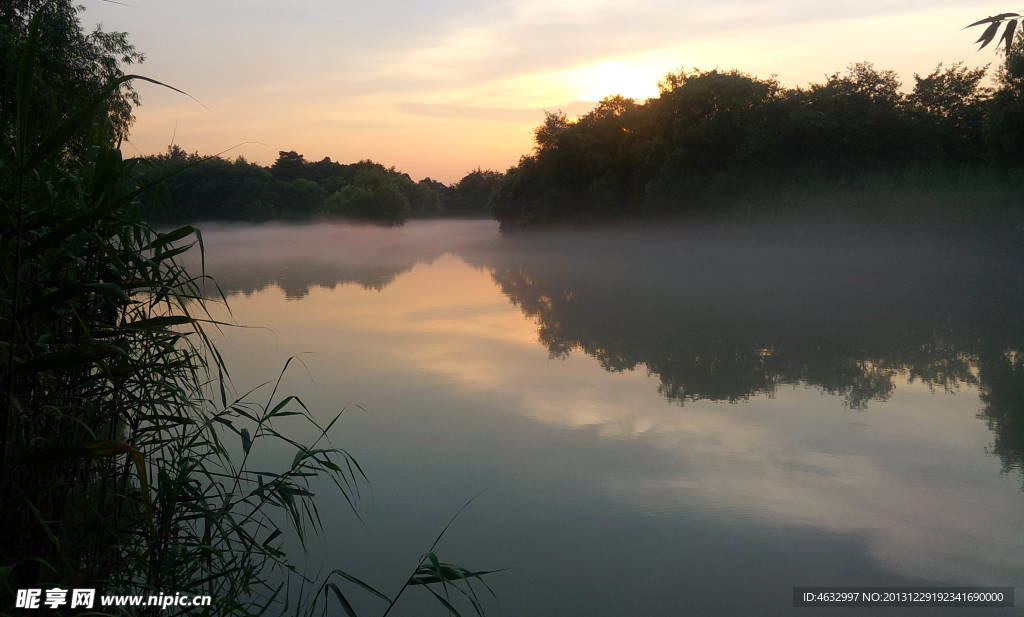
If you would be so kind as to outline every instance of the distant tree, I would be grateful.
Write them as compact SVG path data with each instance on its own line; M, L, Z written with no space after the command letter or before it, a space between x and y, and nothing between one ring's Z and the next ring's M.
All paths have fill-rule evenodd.
M503 179L503 174L496 171L478 168L466 175L454 186L445 203L446 214L461 216L488 216L491 198Z
M427 177L420 180L417 184L422 194L428 196L426 199L429 207L414 209L414 216L442 216L447 214L447 205L451 200L454 194L454 188L432 178Z
M294 180L276 183L277 193L277 203L279 214L287 218L305 218L310 216L321 209L328 195L322 187L314 181L303 178L299 178Z
M147 157L140 173L150 180L177 171L163 185L167 190L154 189L142 195L147 214L152 220L183 222L206 220L263 220L275 218L306 218L319 215L348 217L394 224L402 222L411 216L432 217L444 214L444 202L455 190L430 179L416 183L405 173L369 160L363 160L350 164L340 164L327 157L315 162L308 162L303 155L294 151L282 151L272 166L264 167L239 158L232 162L217 156L207 157L187 153L178 146L171 146L166 153Z
M410 203L411 215L415 217L435 217L443 214L442 193L430 184L423 182L415 183L406 175L400 183L400 187Z
M408 199L398 186L395 180L385 172L375 168L365 168L356 172L352 182L327 198L321 211L326 214L395 224L403 222L411 215L412 210Z
M309 164L305 159L303 155L293 151L280 151L278 158L272 165L270 169L273 176L276 180L287 182L296 180L305 177L306 173L306 169Z
M177 144L172 144L168 146L167 151L163 154L148 157L151 162L162 164L171 164L176 163L183 166L191 161L197 160L199 157L198 153L193 154L189 154Z
M915 84L914 89L909 98L911 103L927 113L942 117L952 117L963 114L965 110L977 105L988 98L991 92L990 88L980 87L988 66L972 69L966 68L963 62L959 62L943 70L943 64L939 63L932 73L924 77L914 73Z
M557 147L558 139L570 125L570 123L565 113L560 111L556 112L546 112L544 123L535 130L535 136L536 146L538 150Z
M730 192L745 183L736 181L738 173L753 179L753 173L762 173L773 158L764 153L771 145L779 120L774 117L783 93L776 79L762 79L737 71L681 71L667 75L659 84L660 96L644 105L644 113L638 113L638 130L622 137L620 143L629 147L628 153L615 155L617 177L630 179L631 186L619 193L618 200L634 195L640 195L643 209L651 212L672 209L693 210L703 194L720 189ZM621 180L611 179L604 182L604 193L608 193L607 183L621 184ZM635 168L628 162L636 157L642 161L642 166ZM607 204L599 209L603 216L609 209ZM636 139L643 143L630 145Z
M576 121L561 113L549 113L536 132L535 150L507 172L492 197L492 212L504 225L515 226L567 221L589 221L665 213L703 215L728 206L750 202L785 187L796 192L812 187L862 187L866 180L900 184L947 168L942 177L956 178L963 170L989 164L988 153L1009 165L1024 155L1016 146L1024 129L1024 107L1018 94L1024 81L1024 60L1018 62L1013 51L1002 73L997 94L981 85L985 70L940 66L926 76L916 75L913 93L904 94L896 72L860 62L805 88L785 89L774 79L762 79L734 71L681 70L667 75L659 84L660 96L640 103L621 97L609 97Z
M141 196L148 217L155 221L188 222L223 219L232 220L261 220L281 216L276 205L280 200L268 168L247 161L240 157L232 161L217 157L203 157L195 153L189 154L177 145L171 145L165 154L146 157L143 165L137 166L143 181L164 177L163 185L145 193Z
M991 97L992 89L980 85L987 71L987 66L974 69L967 68L960 62L944 69L941 63L928 75L923 77L914 73L915 84L913 92L908 96L908 103L930 121L948 156L957 160L966 160L979 157L984 149L982 131L985 115L985 105Z
M871 62L862 62L850 65L845 74L834 73L830 75L821 89L837 96L861 96L875 102L894 106L902 100L901 83L896 72L892 70L877 70Z

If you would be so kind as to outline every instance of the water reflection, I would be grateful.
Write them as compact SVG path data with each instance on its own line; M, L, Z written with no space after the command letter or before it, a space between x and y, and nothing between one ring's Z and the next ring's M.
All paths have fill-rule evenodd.
M258 225L238 225L211 223L201 225L208 251L206 263L209 272L215 275L218 286L227 294L241 293L247 295L274 285L283 290L288 299L302 299L315 286L330 288L347 283L356 283L364 288L380 290L418 263L428 263L456 246L481 241L479 225L448 225L434 221L426 223L399 227L347 224L302 224L270 223ZM190 252L186 264L195 270L201 268L200 253ZM210 295L217 295L212 284L207 290Z
M498 238L491 223L479 221L433 221L396 228L343 225L204 226L207 244L216 247L212 270L225 293L251 293L275 284L291 299L303 298L314 285L329 288L352 282L378 291L412 268L449 252L489 272L504 294L537 324L537 337L553 357L564 357L576 349L596 358L606 370L616 372L644 368L659 379L659 392L680 404L694 400L737 401L775 393L780 386L806 384L842 398L848 407L859 410L890 397L897 377L949 392L968 384L979 386L985 406L980 413L996 435L992 448L1007 469L1021 469L1024 453L1024 327L1018 311L1024 304L1024 282L1020 260L967 246L954 250L922 238L823 238L823 233L779 234L779 230L638 230L543 232Z
M364 512L370 531L339 518L314 552L326 569L352 564L372 582L393 581L467 497L488 489L450 536L453 560L514 569L496 584L506 615L790 614L789 591L794 584L1014 584L1024 572L1024 547L1018 533L1024 506L1014 478L1002 477L987 447L1007 470L1020 469L1022 402L1020 269L1002 257L915 243L844 240L845 247L804 237L800 246L751 235L644 231L549 233L501 237L493 225L479 221L416 223L375 236L336 226L206 230L209 267L229 294L240 321L273 328L277 355L266 337L235 341L225 350L236 372L262 380L293 352L316 351L309 364L318 381L305 396L312 409L336 409L341 401L356 401L374 412L349 418L339 439L368 467L376 494ZM383 266L393 275L384 286L369 285ZM322 512L345 512L325 491ZM738 577L746 581L743 595L724 586ZM413 602L400 615L426 614Z
M1024 473L1024 360L1017 346L1017 350L999 352L998 348L993 349L991 353L980 357L979 370L982 385L981 398L985 406L979 416L985 419L995 436L991 449L1001 460L1005 471L1015 470Z
M967 247L957 251L919 239L894 245L874 237L825 246L805 238L803 244L782 243L760 235L739 238L712 234L616 233L541 234L513 239L510 247L483 260L506 295L539 323L539 338L556 357L578 349L598 359L609 372L643 367L659 377L659 391L672 400L737 400L774 393L781 385L808 384L841 398L854 410L890 398L897 375L939 390L954 391L965 384L979 386L985 406L980 414L997 436L992 448L1007 469L1021 469L1024 408L1024 331L1019 315L1024 302L1021 261Z

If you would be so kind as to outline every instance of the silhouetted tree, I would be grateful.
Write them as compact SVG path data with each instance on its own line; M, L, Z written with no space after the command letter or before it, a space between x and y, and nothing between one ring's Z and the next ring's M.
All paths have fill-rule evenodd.
M53 0L43 3L26 0L7 0L0 4L0 128L7 139L13 135L18 58L26 41L29 20L38 9L41 16L39 41L36 55L35 82L32 87L31 116L27 119L30 144L52 130L111 80L123 75L122 66L141 63L145 58L129 42L125 32L105 32L99 26L88 34L82 30L79 15L84 8L69 0ZM106 121L98 119L95 127L113 131L113 140L118 141L125 138L134 119L132 108L140 102L131 84L126 82L109 100ZM79 138L68 150L73 154L84 145Z
M478 168L462 178L446 196L444 203L445 213L449 215L477 217L478 216L489 216L490 212L489 208L492 195L500 184L503 176L500 172Z
M276 183L277 203L283 216L294 218L307 218L321 210L328 195L325 189L315 182L304 178L299 178L294 180Z
M984 120L985 137L993 160L1004 166L1017 167L1024 165L1024 37L1019 36L1006 52L1005 60L997 75L998 87L993 95Z
M351 183L330 196L324 205L324 213L336 215L392 223L400 223L410 216L412 210L408 199L401 190L395 180L382 171L370 167L357 171Z
M947 156L951 159L961 161L980 160L984 153L984 141L982 129L985 116L985 106L991 95L991 89L980 85L988 66L969 70L961 62L944 69L941 63L926 77L914 74L915 84L913 92L908 98L908 103L923 113L932 126L932 130L943 144Z
M280 151L278 158L272 165L270 169L273 176L276 180L288 182L306 177L308 163L301 154L294 151Z
M769 202L764 208L778 208L781 201L800 201L810 188L825 196L874 182L879 186L905 186L913 196L937 183L914 178L958 178L968 169L984 169L995 159L1019 166L1020 127L1024 124L1015 77L1024 74L1024 64L1014 69L1011 53L997 93L980 85L985 69L970 69L958 64L946 69L940 66L924 78L916 74L913 94L905 95L896 73L860 62L805 88L784 89L775 79L762 79L735 71L681 71L668 74L659 84L660 96L641 103L619 96L604 98L592 111L573 121L561 112L549 113L535 132L535 149L507 172L492 198L492 211L504 226L533 225L564 221L591 221L663 214L706 216L742 206L751 212L758 200ZM1010 183L1005 183L998 206L1009 217Z
M430 179L416 183L407 174L368 160L345 165L327 158L311 163L295 151L281 152L273 165L268 168L247 161L240 157L234 161L185 153L179 146L171 146L165 154L147 157L140 171L148 180L176 172L163 185L163 189L154 189L141 196L151 219L172 221L302 219L319 216L341 216L393 224L402 222L411 216L427 217L444 215L444 204L456 191Z

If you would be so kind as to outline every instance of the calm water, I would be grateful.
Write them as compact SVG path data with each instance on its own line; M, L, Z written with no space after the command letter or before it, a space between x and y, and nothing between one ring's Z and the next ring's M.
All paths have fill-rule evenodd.
M476 568L510 568L491 579L501 603L489 602L490 614L519 617L863 614L867 609L791 609L793 585L1014 585L1024 595L1024 474L1024 383L1021 269L1006 260L914 239L871 241L835 235L620 230L502 236L491 221L431 221L390 229L341 225L204 226L208 270L218 278L238 322L266 329L233 330L222 345L239 389L274 377L289 356L300 354L308 369L292 370L287 389L327 416L347 405L352 411L335 431L335 442L360 459L372 482L360 505L364 528L326 487L320 497L327 530L310 548L310 567L347 569L388 590L395 589L449 518L465 501L483 491L439 546L443 558ZM411 591L393 615L445 614L439 607ZM978 615L1024 614L1021 609L975 609ZM913 614L971 614L966 610L921 609ZM292 453L262 452L269 461ZM871 608L871 615L907 613Z

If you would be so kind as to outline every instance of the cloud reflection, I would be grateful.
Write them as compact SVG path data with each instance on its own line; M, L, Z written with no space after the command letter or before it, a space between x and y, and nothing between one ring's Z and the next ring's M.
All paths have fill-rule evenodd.
M535 560L543 544L559 547L561 564L599 575L599 566L580 566L573 558L651 560L661 568L744 568L753 563L780 564L789 584L898 581L1012 584L1024 570L1017 530L1022 506L1015 477L1001 474L999 462L987 453L994 435L975 415L982 405L1003 448L1002 461L1014 444L999 428L1019 416L1007 398L1020 383L995 371L1016 361L998 351L1020 340L1010 312L989 303L1011 303L1014 289L990 285L999 272L966 254L938 257L923 243L909 250L824 243L812 261L798 268L788 247L724 243L704 230L665 245L663 234L617 232L618 246L595 232L501 239L488 221L456 223L417 223L353 238L354 230L317 226L207 235L211 269L225 274L235 310L240 321L273 327L280 355L313 350L322 406L353 398L375 412L346 427L346 439L366 446L361 456L396 492L377 506L388 533L409 523L400 500L419 495L436 514L483 487L496 494L494 509L482 507L479 520L499 523L515 542L494 541L488 553ZM333 282L318 269L292 283L305 290L301 303L288 302L265 267L280 257L298 265L310 256L340 277ZM585 596L593 582L545 569L552 603L555 583ZM230 357L254 375L264 340L234 347ZM382 288L367 284L363 270L383 261L397 273ZM872 374L888 385L856 400L847 384L858 383ZM654 603L669 601L645 576L623 584L651 592ZM602 530L609 550L582 546L591 531ZM655 536L674 548L669 555L648 542ZM588 513L573 524L562 510ZM775 592L766 587L749 596L763 600ZM237 271L249 277L240 285L230 282Z

